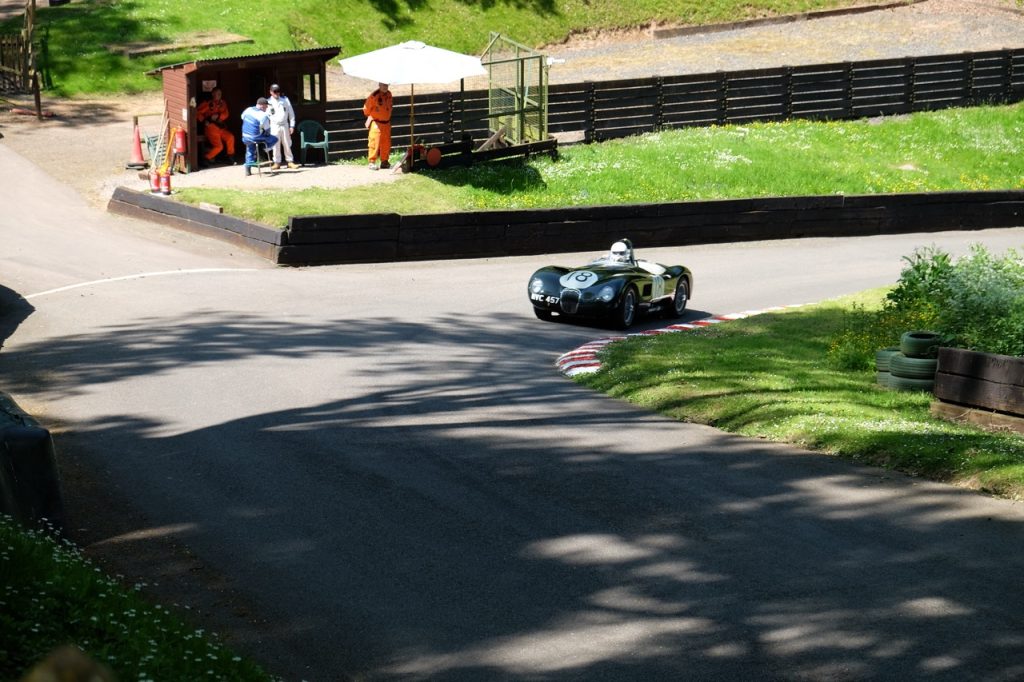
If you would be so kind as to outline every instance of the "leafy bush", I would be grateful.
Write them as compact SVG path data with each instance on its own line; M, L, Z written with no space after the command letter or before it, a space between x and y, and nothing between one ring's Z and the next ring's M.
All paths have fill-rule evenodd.
M961 259L949 274L945 290L945 301L940 313L940 328L953 337L956 346L972 350L1024 357L1024 257L1011 249L1002 258L994 256L979 245L975 245L968 256Z
M956 261L947 253L935 247L923 248L904 258L907 264L894 288L887 294L880 310L870 310L856 305L845 315L843 329L832 337L829 347L829 360L834 367L851 370L866 370L872 366L875 350L898 345L902 332L914 330L933 330L943 335L945 344L975 351L1024 356L1024 258L1012 249L1000 257L990 254L983 245L974 244L967 255Z
M903 258L907 263L897 284L887 296L887 308L902 311L917 311L921 316L934 321L939 319L949 280L954 269L954 265L950 255L935 247L918 248L911 256Z

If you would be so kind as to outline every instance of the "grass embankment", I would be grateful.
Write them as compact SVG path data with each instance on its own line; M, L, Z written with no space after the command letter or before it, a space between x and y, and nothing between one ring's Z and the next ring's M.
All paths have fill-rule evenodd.
M729 432L789 443L855 460L1017 499L1024 499L1024 435L991 432L934 418L929 413L931 393L894 391L876 385L874 369L854 372L832 369L826 361L830 339L843 329L854 304L877 309L886 292L879 290L778 313L768 313L696 330L649 337L632 337L605 347L601 372L577 377L581 383L680 420L711 425Z
M525 2L463 2L459 0L439 0L429 3L367 3L360 0L281 0L269 5L246 0L134 0L130 2L103 2L95 0L52 8L38 6L38 36L48 35L48 50L40 66L52 74L55 94L66 95L158 91L160 80L145 76L145 72L160 66L193 60L256 54L337 45L346 57L413 38L462 53L481 54L493 30L529 46L557 43L572 33L662 23L699 25L859 4L856 0L722 0L635 0L631 2L590 2L586 0L529 0ZM105 45L138 42L171 43L187 39L190 34L215 31L241 34L254 42L195 50L180 50L132 59L106 49ZM23 27L20 17L0 25L0 33L15 33Z
M266 681L273 679L256 664L228 651L207 633L187 624L179 615L162 606L150 603L140 595L141 585L128 589L118 582L101 574L99 569L84 559L72 545L55 541L51 535L25 531L0 514L0 680L18 680L33 665L58 646L74 643L95 662L108 668L121 680L185 680ZM101 679L94 677L77 676L73 679ZM59 679L55 676L33 679Z
M558 160L541 157L522 163L490 163L464 168L420 172L403 178L383 195L379 187L365 186L342 190L317 189L255 192L191 188L177 191L180 199L192 203L204 201L224 206L227 213L282 227L289 216L313 214L422 213L494 209L539 208L750 197L1004 189L1024 188L1024 163L1016 142L1024 136L1023 106L1017 105L944 110L883 119L820 123L806 121L674 130L600 144L564 147Z

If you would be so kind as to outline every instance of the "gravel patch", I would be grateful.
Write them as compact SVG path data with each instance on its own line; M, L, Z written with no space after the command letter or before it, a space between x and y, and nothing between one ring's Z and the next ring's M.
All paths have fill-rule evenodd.
M1013 0L929 0L904 7L727 31L657 39L623 36L603 44L588 46L589 38L547 48L550 57L565 61L551 67L551 83L576 82L590 80L625 79L814 64L896 58L1020 47L1024 45L1024 17Z

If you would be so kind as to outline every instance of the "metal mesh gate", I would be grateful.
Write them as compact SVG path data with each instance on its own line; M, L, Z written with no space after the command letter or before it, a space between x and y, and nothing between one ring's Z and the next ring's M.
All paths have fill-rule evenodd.
M515 144L547 140L548 136L547 114L548 74L548 65L546 56L511 40L497 33L491 32L488 46L480 60L489 74L488 101L488 115L492 134L502 133L506 143Z

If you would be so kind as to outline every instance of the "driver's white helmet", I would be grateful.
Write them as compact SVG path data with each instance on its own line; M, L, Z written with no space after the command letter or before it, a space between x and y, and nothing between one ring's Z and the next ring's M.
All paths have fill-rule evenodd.
M629 247L624 241L617 241L610 247L610 260L616 262L627 263L630 259Z

